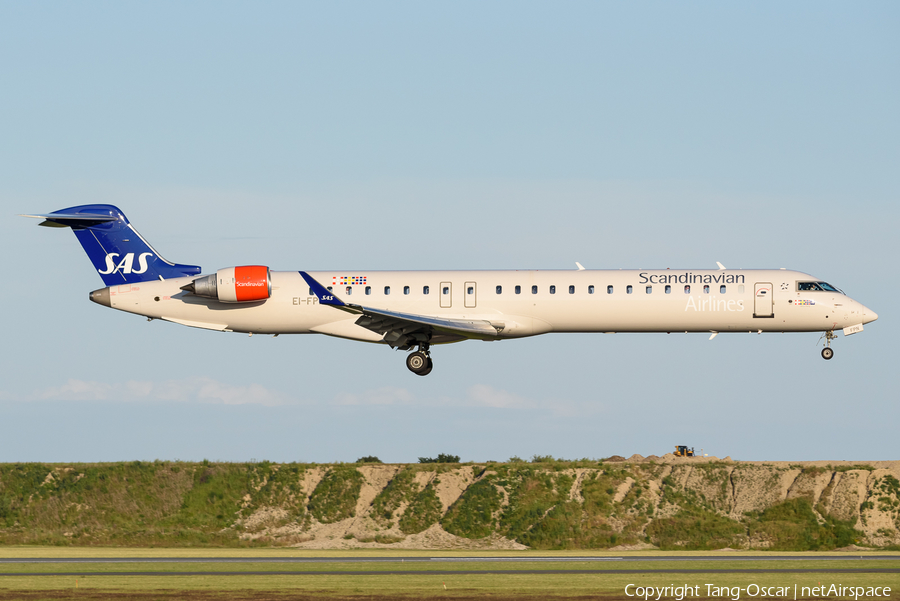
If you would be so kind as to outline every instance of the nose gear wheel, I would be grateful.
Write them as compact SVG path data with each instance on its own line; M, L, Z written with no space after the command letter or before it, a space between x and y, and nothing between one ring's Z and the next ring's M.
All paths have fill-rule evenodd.
M825 341L825 348L823 348L821 352L821 356L826 360L830 360L834 355L834 351L830 346L832 340L837 338L837 336L832 329L832 331L826 331L824 335Z

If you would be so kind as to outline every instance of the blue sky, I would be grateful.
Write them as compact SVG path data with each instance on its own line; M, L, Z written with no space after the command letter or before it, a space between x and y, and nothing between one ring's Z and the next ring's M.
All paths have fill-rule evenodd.
M350 461L370 453L393 463L446 452L474 461L550 454L569 458L665 453L678 443L745 460L897 459L896 319L900 151L900 10L896 3L526 3L250 3L198 2L42 4L2 2L0 26L0 264L10 284L2 302L3 337L0 346L0 461L101 461L143 459ZM435 349L435 371L425 379L407 373L401 353L377 346L313 336L251 337L194 330L112 311L87 302L87 292L103 285L70 232L44 229L15 215L96 202L117 204L165 257L205 269L260 262L276 269L569 269L578 261L590 268L789 267L829 280L881 315L861 334L837 340L835 360L822 361L814 334L776 335L551 335L526 340L452 345Z

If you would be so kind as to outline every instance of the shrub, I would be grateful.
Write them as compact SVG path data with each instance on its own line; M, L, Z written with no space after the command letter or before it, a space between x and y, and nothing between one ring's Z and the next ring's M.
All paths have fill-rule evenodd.
M365 456L357 459L355 463L373 463L380 464L383 462L376 456Z
M418 458L419 463L425 464L426 463L460 463L460 458L459 456L441 453L436 458L422 457Z

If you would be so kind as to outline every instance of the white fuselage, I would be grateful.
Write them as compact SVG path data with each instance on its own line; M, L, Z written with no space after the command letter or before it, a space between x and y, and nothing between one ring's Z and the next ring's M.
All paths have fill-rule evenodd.
M664 270L476 271L359 271L307 272L343 302L382 310L455 319L486 321L499 330L496 338L515 338L554 332L769 332L830 331L876 320L877 314L840 292L799 290L798 282L816 282L816 277L790 270ZM268 300L245 303L225 303L199 297L180 289L196 277L109 287L109 304L116 309L196 327L218 330L270 334L318 333L371 342L382 342L382 336L355 323L359 317L320 303L298 272L271 272L272 292Z

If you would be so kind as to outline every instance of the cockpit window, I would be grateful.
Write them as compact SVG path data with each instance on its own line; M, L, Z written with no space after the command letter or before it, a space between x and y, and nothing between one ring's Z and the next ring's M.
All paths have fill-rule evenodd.
M841 291L835 287L825 282L820 281L818 282L798 282L798 291L828 291L841 293Z

